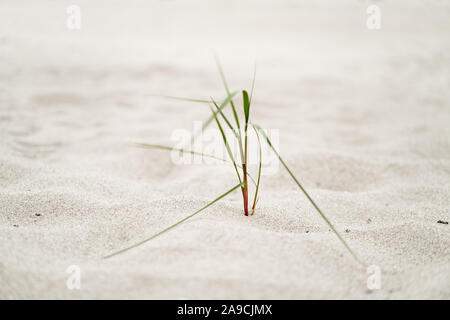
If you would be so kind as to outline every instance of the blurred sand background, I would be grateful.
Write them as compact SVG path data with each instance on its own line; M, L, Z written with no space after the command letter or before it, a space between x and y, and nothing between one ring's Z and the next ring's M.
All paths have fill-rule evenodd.
M446 1L177 1L23 1L1 0L0 13L0 299L99 298L248 298L383 299L450 298L450 226L436 221L450 221L450 4ZM250 88L254 61L258 67L252 118L266 127L280 129L280 151L292 169L365 264L381 267L381 290L367 289L367 270L353 260L281 167L276 175L263 176L258 212L251 218L243 216L240 191L231 195L180 227L136 249L105 261L101 257L145 238L198 209L237 183L232 168L205 166L175 166L167 152L136 149L125 145L130 141L171 144L170 135L175 128L191 129L193 121L206 119L209 110L203 105L158 99L147 94L163 94L202 98L223 96L223 89L213 61L212 49L218 51L233 89ZM66 29L66 8L73 3L81 7L81 31ZM373 3L381 8L381 30L366 29L366 8ZM66 285L68 266L79 265L81 272L81 290L69 290Z

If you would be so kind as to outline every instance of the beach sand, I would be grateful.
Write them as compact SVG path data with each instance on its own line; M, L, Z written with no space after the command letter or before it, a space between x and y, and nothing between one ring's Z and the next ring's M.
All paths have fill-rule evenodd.
M7 0L0 3L0 299L119 299L138 298L167 299L450 299L450 224L450 207L450 7L443 1L376 1L381 10L381 30L369 30L366 26L366 1L220 1L83 1L45 1L22 2ZM173 129L192 130L193 122L207 119L209 110L206 105L156 98L150 94L172 95L205 99L225 96L215 65L212 50L219 54L232 89L250 89L254 62L258 65L251 119L267 128L279 130L279 150L284 159L363 263L355 261L280 165L274 174L262 176L258 209L253 217L244 217L241 194L238 190L177 228L137 248L106 260L102 257L140 241L199 209L237 183L232 167L205 165L175 165L168 152L130 147L129 142L171 144ZM81 8L81 30L68 30L66 8L74 2ZM67 287L74 268L80 271L80 290ZM371 276L378 276L379 290L367 286Z

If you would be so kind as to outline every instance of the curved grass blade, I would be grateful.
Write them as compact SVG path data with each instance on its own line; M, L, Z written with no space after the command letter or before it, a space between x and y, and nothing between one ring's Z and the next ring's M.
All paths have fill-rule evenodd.
M211 96L211 101L214 105L216 107L217 111L214 111L215 114L219 113L222 117L227 125L235 134L235 135L237 134L236 131L227 118L224 114L221 109L217 104L213 98Z
M218 68L224 85L227 92L229 92L229 90L224 74L223 70L216 56L216 64L218 64ZM249 102L251 105L255 85L256 73L256 65L255 63L254 70L252 84ZM234 91L233 93L229 94L226 100L230 99L228 100L230 101L225 101L220 105L220 109L223 110L226 106L232 99L239 91ZM214 119L214 117L210 116L204 123L202 127L202 133ZM205 103L210 101L205 100L187 99L187 100L183 98L177 98L180 100L193 101ZM196 136L192 138L191 143L195 142Z
M235 170L239 180L240 184L242 184L242 181L239 172L237 168L236 162L230 148L225 134L218 118L211 106L211 111L213 114L220 131L226 148L230 158L233 163Z
M200 134L204 132L204 131L211 123L214 119L214 115L217 115L219 112L219 110L217 110L204 122L202 126L201 131L194 135L191 140L191 145L193 145L195 141L195 140ZM220 105L219 108L221 112L230 102L235 95L239 93L239 91L237 90L228 95ZM207 103L211 103L210 99Z
M254 89L255 85L256 73L256 64L255 62L254 69L253 78L252 83L250 97L250 103L251 105Z
M232 101L233 97L237 95L239 92L239 90L236 90L235 92L229 93L222 103L220 105L218 109L220 109L214 113L216 114L217 116L217 113L222 112L223 109ZM202 128L204 130L214 119L214 115L212 115L206 120ZM211 103L211 100L209 100L208 103Z
M233 164L232 163L232 161L218 157L212 155L194 151L177 148L175 148L167 146L155 144L135 143L130 143L131 146L133 146L146 149L157 149L171 151L177 151L182 153L186 153L190 154L197 155L213 159L225 162ZM247 174L250 179L255 186L255 188L257 184L255 180L250 173L247 172ZM238 168L242 169L241 165L235 164Z
M257 137L259 154L259 163L258 176L256 186L253 203L251 215L253 215L255 211L256 206L258 199L258 194L260 182L261 173L262 165L262 150L261 146L260 137L258 131L253 124L253 127Z
M210 101L208 100L191 98L179 97L175 96L161 95L152 95L150 94L145 96L151 96L158 97L175 100L191 102L202 103L210 103Z
M137 247L159 236L182 223L187 220L204 210L210 206L228 195L238 188L241 187L241 184L238 184L232 188L214 200L195 212L163 230L146 239L131 246L111 254L104 257L104 259L107 259Z
M212 100L207 100L190 98L162 95L147 95L149 96L153 96L158 97L175 100L200 103L205 103L210 104ZM194 135L191 140L191 144L193 144L198 136L200 134L207 128L214 119L214 116L212 115L203 123L201 131ZM229 93L222 103L220 105L220 110L223 110L230 102L233 98L233 97L239 93L239 89L230 93ZM219 111L214 112L217 114Z
M243 103L245 119L245 123L246 125L248 124L250 109L250 102L248 94L246 90L244 90L242 91L243 99Z
M244 153L242 140L241 133L241 129L238 114L237 116L236 108L234 104L233 99L232 100L231 98L230 103L236 123L239 136L238 139L240 153L242 165L243 164L244 169L245 167L246 160L244 158ZM229 96L230 92L225 76L224 72L217 54L214 54L215 61L221 77L224 86L227 94L228 94ZM244 174L244 180L246 177L245 172Z
M243 168L244 187L243 189L244 205L244 209L245 215L248 215L248 194L247 175L247 171L248 167L247 167L248 145L248 133L247 135L248 128L248 124L250 108L250 104L248 95L247 91L243 90L242 92L243 100L243 104L245 120L244 133L244 152L245 152L242 166Z
M215 54L214 56L216 63L218 69L224 86L227 94L228 96L230 93L230 91L226 80L225 75L223 70L219 59L217 55ZM234 103L232 99L231 99L230 103L233 113L237 126L240 132L240 125L239 120Z
M254 124L254 125L265 139L267 143L278 158L280 162L284 167L301 190L313 206L323 219L333 231L341 242L351 254L358 262L360 261L356 255L351 249L347 243L342 237L338 231L336 230L334 226L317 205L297 179L276 150L262 128L258 125Z
M229 160L214 156L215 155L205 154L205 153L188 150L161 145L155 144L136 143L132 143L131 145L137 147L149 149L158 149L170 151L177 151L182 153L186 153L194 155L197 155L217 160L225 162L230 162Z
M247 180L246 159L246 152L245 155L245 161L244 158L244 153L243 153L241 137L240 130L237 133L236 131L228 120L227 118L217 104L211 96L211 99L217 110L221 115L224 120L230 129L231 129L238 141L242 164L243 178L244 186L243 191L244 199L248 188L247 187ZM217 120L217 115L218 114L214 113L213 114L216 118L216 122L218 119ZM234 159L232 159L234 163L234 164L236 168L236 164ZM222 131L222 136L225 137L223 133ZM226 145L227 143L225 138L225 140L224 139ZM231 158L231 152L229 152ZM239 177L239 173L237 172L237 173ZM219 122L218 125L220 126ZM247 124L246 127L247 129Z

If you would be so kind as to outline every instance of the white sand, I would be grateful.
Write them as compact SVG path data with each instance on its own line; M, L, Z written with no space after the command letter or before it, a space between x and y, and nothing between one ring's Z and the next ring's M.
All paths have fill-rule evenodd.
M327 298L387 299L408 298L450 298L450 225L438 224L437 220L450 221L450 37L449 7L445 1L413 1L377 2L382 9L382 30L370 31L365 27L366 1L344 1L338 6L334 1L220 2L214 5L207 1L94 1L44 1L20 2L11 0L0 3L0 298ZM363 261L381 267L381 290L368 291L366 267L356 264L281 167L276 175L263 177L259 207L254 217L243 217L240 192L231 195L180 227L136 249L105 261L101 257L145 238L198 209L236 183L232 168L205 166L174 166L167 152L129 148L124 143L130 141L169 143L173 128L191 128L193 121L207 118L205 106L157 99L145 95L155 93L204 98L224 95L210 49L219 51L233 88L249 88L254 60L259 64L252 118L266 127L280 129L281 154ZM75 2L82 8L82 30L69 32L65 26L66 6ZM81 290L69 290L66 286L70 264L81 268Z

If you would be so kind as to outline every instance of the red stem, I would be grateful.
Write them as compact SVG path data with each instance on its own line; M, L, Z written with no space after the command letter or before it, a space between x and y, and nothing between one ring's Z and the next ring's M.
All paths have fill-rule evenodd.
M247 174L247 166L244 162L243 167L243 183L244 185L242 189L243 198L244 206L244 212L245 216L248 216L248 193Z

